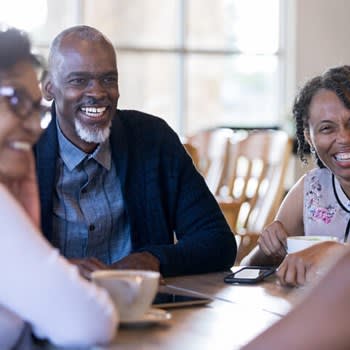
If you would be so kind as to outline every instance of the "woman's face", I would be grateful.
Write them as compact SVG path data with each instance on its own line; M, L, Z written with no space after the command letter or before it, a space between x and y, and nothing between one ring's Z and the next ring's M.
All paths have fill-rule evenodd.
M345 107L342 101L338 98L336 94L330 90L322 89L312 99L309 110L309 131L304 134L310 144L314 147L320 159L335 175L343 186L349 189L350 183L350 110Z
M33 102L36 106L41 99L41 95L35 70L33 66L30 62L23 61L16 64L6 71L0 71L0 168L0 180L14 180L23 178L28 174L29 168L29 159L33 145L38 139L41 133L39 111L35 107L31 112L21 116L12 108L8 97L2 96L1 91L4 87L11 87L24 92L27 96L28 102Z

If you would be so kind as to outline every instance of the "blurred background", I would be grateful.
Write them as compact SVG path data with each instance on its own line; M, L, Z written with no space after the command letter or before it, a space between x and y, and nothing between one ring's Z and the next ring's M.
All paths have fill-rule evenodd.
M64 28L78 24L86 24L96 27L109 37L117 49L121 96L119 107L140 110L162 117L182 136L192 134L199 130L219 126L227 126L237 128L283 128L293 135L290 107L297 88L307 79L333 65L350 63L350 46L348 42L350 1L344 0L136 0L0 0L1 9L0 21L19 27L29 32L37 50L46 56L52 39Z

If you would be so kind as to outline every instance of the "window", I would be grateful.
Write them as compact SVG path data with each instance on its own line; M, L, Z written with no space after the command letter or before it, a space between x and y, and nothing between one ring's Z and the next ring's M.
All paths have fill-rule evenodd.
M66 27L78 23L83 23L96 27L108 36L116 47L120 80L121 99L118 107L136 109L162 117L180 134L188 134L200 129L216 126L257 127L277 126L281 124L281 116L285 102L285 58L282 35L285 23L282 19L284 0L102 0L69 0L63 1L47 0L47 21L31 31L35 43L46 54L49 43L57 33Z

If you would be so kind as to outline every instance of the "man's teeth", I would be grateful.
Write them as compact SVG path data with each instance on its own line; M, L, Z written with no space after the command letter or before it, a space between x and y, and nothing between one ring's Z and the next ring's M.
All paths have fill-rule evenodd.
M341 153L336 155L335 154L335 159L339 161L346 160L350 160L350 153Z
M32 145L30 143L21 141L15 141L11 143L12 148L13 148L17 150L22 150L29 151L31 149Z
M105 112L107 108L105 107L82 107L81 109L87 116L92 117L97 117L102 116L104 112Z

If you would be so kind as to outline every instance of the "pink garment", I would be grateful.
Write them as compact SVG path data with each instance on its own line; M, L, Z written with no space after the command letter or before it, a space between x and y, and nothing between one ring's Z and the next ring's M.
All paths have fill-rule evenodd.
M33 331L38 337L47 338L56 345L71 346L86 346L104 343L111 341L115 335L118 320L118 316L113 304L107 292L81 278L76 267L70 264L48 243L23 210L2 184L0 184L0 264L2 268L0 290L0 349L6 349L5 344L9 345L15 343L23 327L23 320L27 321L33 326Z
M341 242L343 241L347 225L350 219L350 201L345 194L336 178L335 177L333 186L332 173L326 168L316 168L306 173L304 180L304 212L303 216L305 235L321 235L334 236L338 237Z

